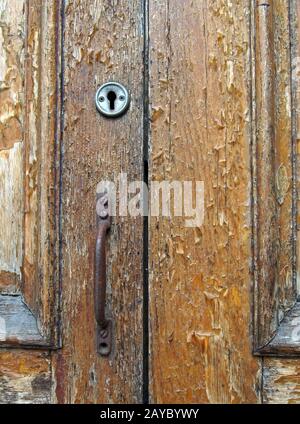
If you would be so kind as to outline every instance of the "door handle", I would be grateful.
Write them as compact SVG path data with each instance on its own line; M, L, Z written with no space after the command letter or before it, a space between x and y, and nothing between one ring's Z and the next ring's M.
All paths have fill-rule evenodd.
M106 238L111 225L111 218L109 214L108 201L108 193L102 193L97 195L97 203L96 207L97 213L97 233L95 247L95 259L94 282L94 303L95 315L97 326L97 351L102 356L108 356L111 351L112 329L112 322L105 317L106 295Z

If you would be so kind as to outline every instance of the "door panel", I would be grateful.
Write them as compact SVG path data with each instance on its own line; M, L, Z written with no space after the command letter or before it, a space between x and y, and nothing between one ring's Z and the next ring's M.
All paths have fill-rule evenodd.
M141 402L143 385L142 378L143 367L142 352L143 333L142 320L143 292L143 218L118 217L113 219L107 247L108 292L107 313L113 321L113 351L109 358L98 356L96 342L96 326L94 314L94 254L96 235L96 187L102 180L117 181L120 173L127 173L129 181L143 179L143 52L144 45L143 30L143 8L140 1L116 1L81 0L66 3L64 19L64 98L62 212L62 309L61 313L63 350L53 354L57 402L88 402ZM132 101L130 110L122 117L115 120L102 117L95 109L95 95L98 87L109 80L120 82L130 89Z
M273 2L267 7L260 3L256 8L254 29L255 39L253 57L255 58L254 67L253 100L253 144L252 148L253 164L253 199L254 229L253 233L254 247L254 348L257 353L272 354L274 350L285 352L289 350L292 355L298 353L292 339L286 340L289 332L286 320L288 312L293 308L297 300L296 268L295 181L295 141L292 129L292 98L291 52L290 45L291 35L289 17L289 3ZM294 313L299 309L296 304ZM283 332L285 340L281 340Z
M0 157L1 167L0 268L0 308L3 313L1 322L5 328L0 341L0 345L53 347L58 345L57 335L58 317L57 313L58 267L59 180L58 140L59 129L60 95L61 90L58 75L60 71L60 2L51 1L45 2L38 0L10 2L2 0L1 5L1 134Z
M282 358L266 358L263 362L263 403L300 403L300 398L299 376L300 374L299 365L299 360ZM300 72L299 62L300 46L299 41L300 3L296 0L289 2L290 20L291 56L292 80L292 113L293 119L292 124L293 138L295 141L296 152L295 157L298 159L299 130L299 78ZM297 223L297 276L299 273L299 214L299 206L298 204ZM299 335L299 319L297 319L295 328L290 328L284 336ZM297 291L299 298L299 276L297 279L298 286ZM282 29L282 20L280 21L281 30L284 30L284 25ZM296 164L298 169L299 163L297 160ZM282 2L278 2L281 7ZM286 97L282 94L282 98ZM297 168L297 175L299 171Z
M0 0L0 204L0 314L0 403L140 403L148 401L162 403L299 403L299 288L297 284L297 250L297 185L299 77L299 1L288 1L158 0L47 0ZM120 174L126 174L127 183L148 181L151 199L156 183L169 182L175 184L169 203L174 201L183 182L204 182L204 221L189 227L190 216L114 216L106 241L107 295L106 313L113 323L112 353L106 358L97 353L97 329L94 307L94 275L97 222L96 206L98 185L102 180L115 183L119 195ZM131 93L131 105L125 116L107 120L95 110L95 95L99 86L108 81L122 82ZM127 201L138 194L132 190Z
M260 372L260 361L252 357L251 328L251 272L248 261L251 257L250 173L251 165L249 152L251 131L249 106L250 96L249 30L250 14L248 1L234 3L219 1L205 1L187 2L179 0L170 2L160 1L150 2L150 99L152 111L150 172L152 180L204 181L205 193L205 214L203 227L185 228L184 220L151 219L150 232L150 298L151 398L153 402L238 403L259 402Z
M59 196L60 155L59 137L60 133L61 65L61 22L60 18L61 8L61 2L52 0L45 2L41 0L30 0L25 3L26 20L27 24L25 46L25 110L24 133L24 209L24 238L23 242L24 254L22 272L22 291L24 298L30 309L34 313L45 339L49 340L50 346L56 346L58 342L57 338L58 316L57 311L58 305L59 277L58 273L60 201Z
M57 346L56 282L55 273L57 269L56 256L56 224L59 218L55 191L57 111L59 107L60 88L57 79L57 72L59 65L59 2L25 1L12 1L0 0L0 7L0 186L1 209L0 215L0 403L51 403L51 356L48 350L40 352L31 349Z

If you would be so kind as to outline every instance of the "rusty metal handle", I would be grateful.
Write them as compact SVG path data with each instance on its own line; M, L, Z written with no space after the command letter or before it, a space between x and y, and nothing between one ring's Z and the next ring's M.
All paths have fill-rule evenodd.
M97 349L99 354L103 356L107 356L110 354L111 348L112 328L111 321L106 319L105 315L106 297L106 241L107 233L110 228L111 223L111 219L109 215L108 204L108 196L105 192L97 196L97 234L95 248L95 260L94 283L94 298L95 316L97 324Z

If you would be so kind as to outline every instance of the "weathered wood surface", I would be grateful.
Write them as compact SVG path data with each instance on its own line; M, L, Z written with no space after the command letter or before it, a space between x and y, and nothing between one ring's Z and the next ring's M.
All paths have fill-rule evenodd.
M24 303L22 296L2 295L4 296L0 296L0 346L23 346L32 347L43 346L45 342L38 328L36 319L32 313Z
M0 44L1 48L0 71L0 127L1 131L0 152L0 291L8 293L22 292L27 303L39 321L45 339L51 339L55 344L57 317L56 310L57 274L58 255L57 230L59 220L58 189L59 177L57 135L59 131L59 114L61 89L59 85L60 25L60 2L54 1L44 2L40 0L12 1L0 0Z
M56 398L58 403L142 402L142 311L143 289L142 262L143 255L142 220L128 217L113 219L111 231L107 243L108 293L107 312L114 322L113 335L113 351L109 358L100 357L97 353L93 294L94 250L96 234L96 186L102 179L116 181L119 173L127 172L129 181L143 179L143 7L140 1L78 0L66 3L64 36L65 68L64 87L65 113L64 136L63 198L62 249L63 253L62 300L63 350L53 354L53 370L56 388ZM130 110L121 119L113 120L102 118L96 110L94 100L97 87L110 80L116 80L126 85L131 93L132 101Z
M253 185L254 203L255 301L254 308L255 338L255 350L266 346L274 336L284 315L296 303L295 252L295 212L293 199L295 175L294 161L294 147L292 135L291 72L290 29L288 2L266 2L260 1L254 11L255 17L255 29L253 33L254 51L253 106Z
M150 393L152 402L238 403L258 402L260 394L260 361L252 357L251 324L251 283L250 260L251 256L250 121L250 82L249 43L250 17L249 2L197 1L189 2L177 0L167 2L160 0L150 3L150 98L152 110L150 171L152 180L199 180L205 183L205 210L204 225L199 228L185 228L183 221L152 218L150 232L150 346L151 352Z
M272 339L259 353L263 355L282 356L287 356L291 357L296 356L300 357L300 304L298 301L295 306L286 314L279 327L275 335Z
M0 404L38 404L51 403L51 368L49 354L45 353L22 351L16 351L0 350Z
M300 364L299 360L285 359L277 359L267 358L264 360L263 383L263 403L274 404L300 404Z
M300 136L300 2L296 0L292 0L291 5L291 24L292 30L291 34L292 38L292 69L293 91L293 102L294 100L293 109L295 114L294 119L294 126L293 131L296 142L296 154L297 176L297 186L296 184L297 192L297 242L297 271L300 276L300 239L299 235L300 227L300 186ZM300 278L297 279L298 285L297 290L300 297Z
M60 173L59 169L60 151L59 141L60 131L60 105L61 89L60 85L61 27L60 13L61 9L61 1L52 0L45 2L41 0L29 0L26 4L27 19L26 62L25 70L26 74L25 82L26 118L24 134L25 142L25 169L24 200L25 206L24 229L24 253L22 290L26 301L36 316L40 323L42 331L46 338L51 338L54 344L57 337L56 330L57 316L58 266L59 185Z
M277 305L276 316L278 324L284 316L294 305L297 299L296 250L296 193L294 189L296 181L295 156L295 144L292 131L292 105L291 42L292 32L296 29L291 27L290 16L290 2L273 1L273 8L274 21L273 25L274 37L274 55L275 77L274 83L275 97L275 183L278 218L277 224L279 228L278 237L278 261L277 265L278 279L276 290L277 296Z
M290 360L269 358L264 360L263 375L263 392L262 394L264 403L300 403L300 388L299 381L300 377L299 360ZM292 89L293 94L292 98L293 102L293 138L297 143L296 154L294 158L297 159L298 175L299 177L299 109L300 101L299 88L300 66L300 39L299 34L300 24L300 3L296 0L290 1L290 16L292 56ZM275 355L284 355L293 356L299 349L299 338L300 318L299 303L295 307L291 312L287 314L280 326L277 334L271 342L271 351ZM299 273L299 237L297 239L297 269ZM297 217L298 231L299 236L299 202L298 203L298 213ZM297 191L299 191L299 181L297 181ZM298 295L299 293L299 277L298 275ZM286 28L285 24L282 29ZM282 5L284 3L278 2Z
M0 211L0 291L7 291L16 290L21 274L22 257L23 199L23 171L22 166L23 156L24 89L24 65L25 17L24 8L25 0L0 0L0 7L0 202L1 206Z
M259 277L261 293L255 300L259 302L257 345L270 341L285 313L295 300L293 273L294 252L291 243L292 191L294 187L292 162L288 4L280 1L253 2L252 24L256 23L256 66L251 74L250 58L251 22L249 1L227 2L216 0L186 2L182 0L150 0L150 89L151 109L150 180L205 181L205 218L203 227L186 228L184 219L151 218L149 235L150 305L150 398L151 402L242 403L300 403L299 361L252 357L251 225L251 136L254 129L254 172L259 167L255 197L261 202L256 211L258 239L257 244ZM32 313L24 304L21 296L0 295L0 345L5 346L27 345L37 347L56 340L56 290L58 286L58 189L60 149L63 155L61 324L63 347L60 351L45 352L0 349L0 403L125 403L142 401L143 382L143 219L115 217L108 241L108 313L114 322L114 343L112 355L105 360L97 355L93 299L94 246L96 231L96 186L103 179L116 180L119 172L128 172L128 180L143 180L143 110L145 99L143 54L144 32L144 5L139 1L78 0L65 3L64 144L59 146L59 107L60 2L36 0L18 1L0 0L0 66L0 202L8 206L0 210L0 292L22 291ZM131 91L133 105L123 118L113 121L102 118L95 110L94 97L97 87L108 80L122 81ZM299 303L285 318L270 345L273 354L294 354L287 346L292 337L299 348L299 308ZM256 115L251 118L251 85L255 81ZM21 284L21 262L25 275ZM25 15L28 27L25 41ZM24 65L24 42L27 60Z
M54 164L56 160L54 152L56 148L55 137L57 96L61 90L57 87L57 55L59 47L56 34L59 38L58 2L54 1L16 0L0 0L0 204L0 347L0 403L46 403L50 401L50 362L49 354L19 351L14 349L10 352L3 350L5 346L14 347L40 347L49 344L50 340L40 334L42 330L46 337L53 333L56 316L54 312L54 289L53 285L55 248L54 221L59 218L55 204ZM27 308L21 296L3 295L22 292L35 315ZM38 215L38 225L31 219L34 214ZM35 273L35 266L39 269Z

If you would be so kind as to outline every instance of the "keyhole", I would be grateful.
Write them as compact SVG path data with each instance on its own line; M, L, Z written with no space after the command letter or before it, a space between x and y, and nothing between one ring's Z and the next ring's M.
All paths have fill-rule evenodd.
M117 97L115 92L113 91L109 91L107 95L107 97L110 103L110 110L115 110L115 101Z
M96 107L99 112L106 117L110 118L116 118L124 114L128 110L130 102L130 95L127 89L122 85L116 82L108 82L99 87L96 93L95 99Z

